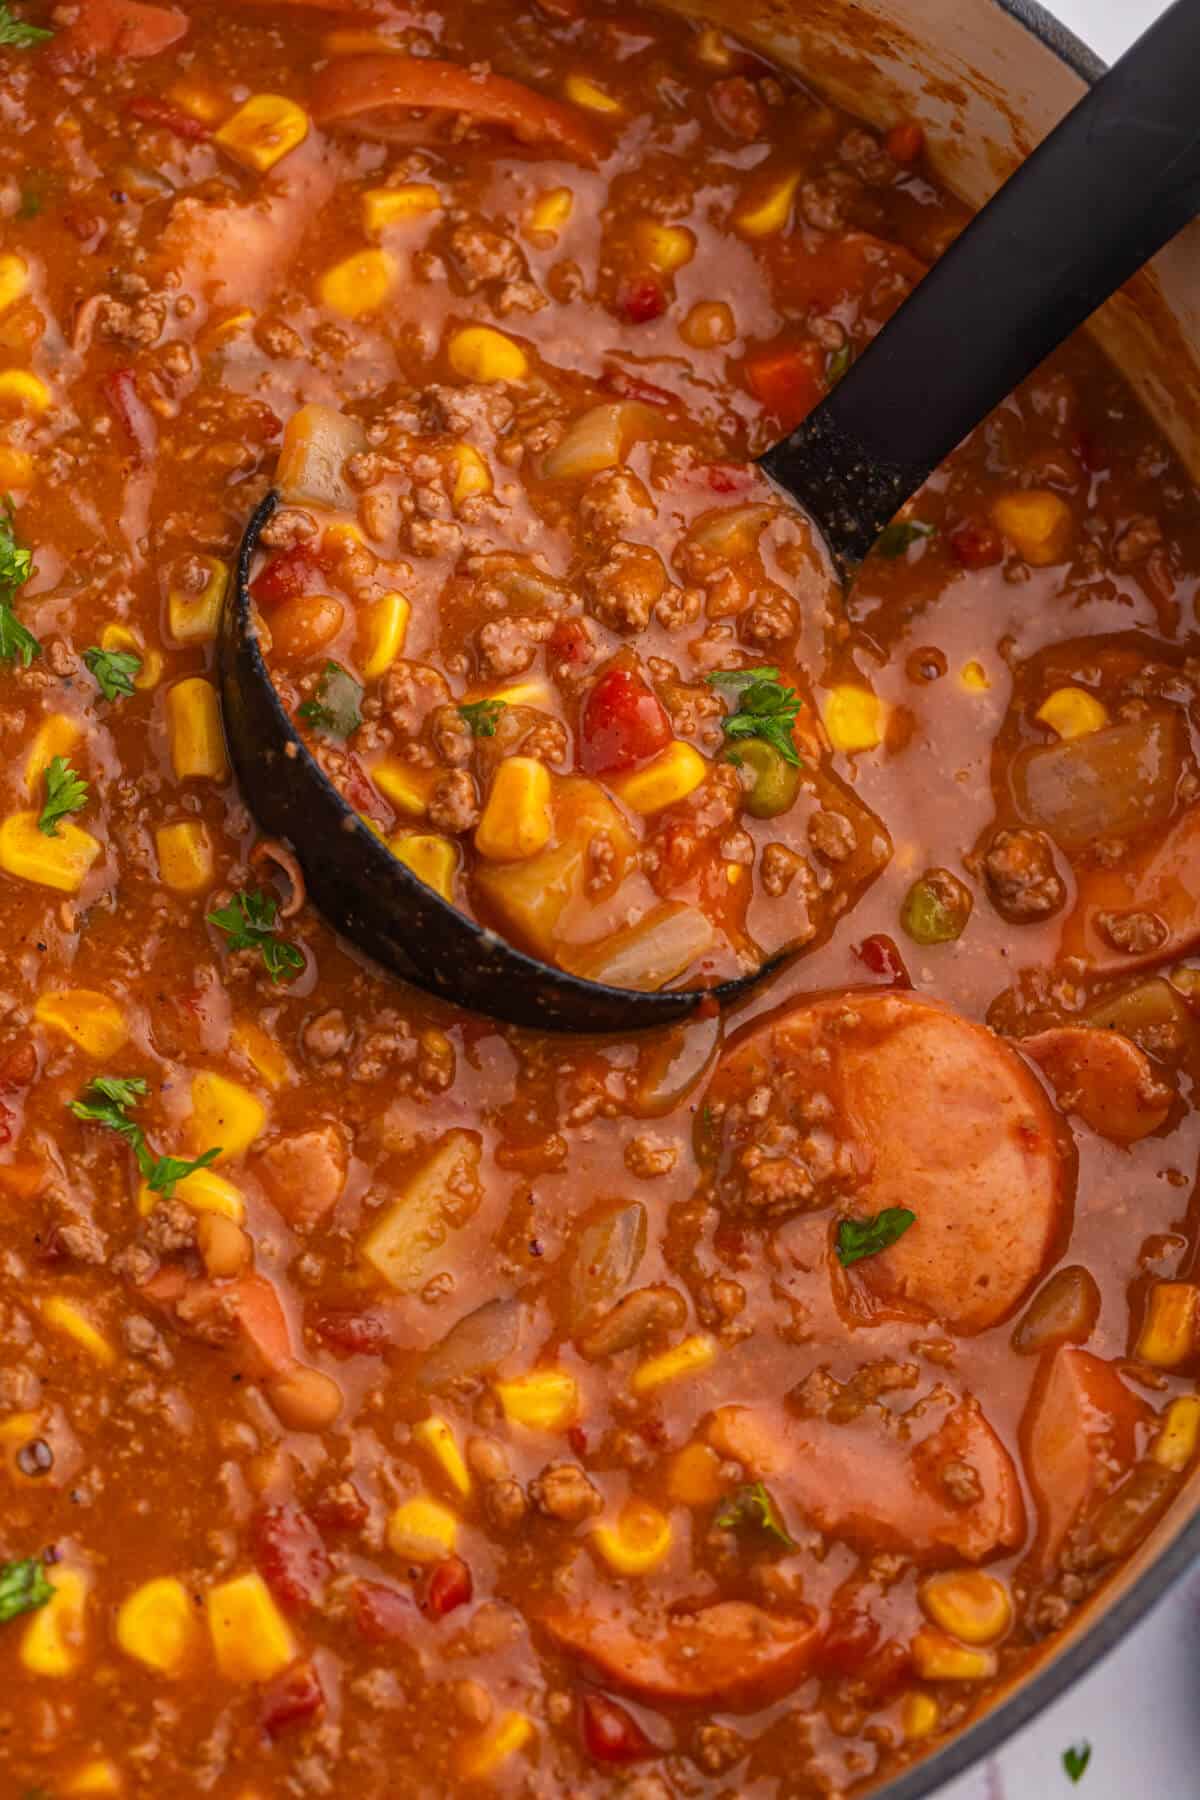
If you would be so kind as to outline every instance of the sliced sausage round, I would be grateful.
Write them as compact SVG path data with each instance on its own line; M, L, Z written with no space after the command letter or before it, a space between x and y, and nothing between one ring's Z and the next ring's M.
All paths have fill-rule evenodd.
M1099 1135L1118 1144L1128 1145L1160 1129L1169 1117L1173 1096L1171 1088L1158 1079L1145 1052L1124 1034L1096 1027L1072 1026L1051 1028L1020 1041L1020 1048L1044 1071L1064 1112L1074 1114Z

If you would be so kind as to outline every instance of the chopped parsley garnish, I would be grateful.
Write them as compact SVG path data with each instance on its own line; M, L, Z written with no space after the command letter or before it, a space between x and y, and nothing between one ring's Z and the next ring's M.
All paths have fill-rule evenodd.
M85 1090L83 1098L70 1103L69 1110L79 1119L100 1124L122 1136L133 1151L141 1174L151 1191L169 1199L178 1181L213 1162L221 1154L220 1147L211 1148L192 1160L166 1156L156 1156L149 1150L141 1126L127 1114L147 1092L147 1084L144 1079L101 1076L93 1079Z
M883 1210L872 1218L861 1220L843 1219L838 1224L836 1253L840 1263L844 1269L863 1259L877 1255L891 1246L916 1222L916 1214L907 1208L894 1207Z
M716 671L705 677L708 683L721 689L737 701L737 708L723 719L723 730L727 740L754 738L768 743L790 764L800 766L801 760L795 748L792 729L802 702L794 689L780 684L776 667L762 666L750 669Z
M482 699L477 701L460 704L457 709L460 715L469 727L473 736L477 738L490 738L495 736L498 721L505 709L507 703L498 699Z
M104 699L111 702L134 693L134 678L142 668L142 659L132 652L106 651L98 647L91 647L84 652L83 658L85 665L97 681Z
M43 1563L39 1559L29 1558L0 1564L0 1623L4 1623L47 1604L53 1598L54 1590L46 1575Z
M876 541L874 548L878 554L887 559L894 560L904 555L913 544L936 536L936 526L917 520L894 520L884 530Z
M52 758L46 769L46 798L37 822L39 830L46 836L59 836L58 824L63 817L81 811L88 802L89 784L73 770L68 759L62 755Z
M1069 1748L1062 1753L1062 1761L1065 1772L1072 1783L1077 1783L1081 1780L1089 1765L1092 1753L1092 1747L1088 1741L1084 1740L1078 1744Z
M33 47L52 38L54 34L51 30L35 26L14 15L5 0L0 0L0 47L24 49Z
M848 371L852 360L852 350L848 341L837 351L830 356L826 368L826 378L828 386L832 388L843 378Z
M28 668L35 657L41 654L41 645L34 635L19 621L12 609L11 603L17 589L28 581L33 571L31 551L16 541L12 497L6 497L0 515L0 660L13 661L19 658L23 666Z
M228 950L258 950L271 980L278 982L305 967L305 957L297 946L277 936L277 903L266 893L237 891L228 905L207 916L208 921L226 934Z
M21 191L19 204L16 217L20 220L28 220L37 217L43 209L43 198L33 187L24 187Z
M733 1531L751 1530L768 1538L787 1551L798 1547L787 1531L771 1496L764 1484L760 1481L739 1486L724 1502L714 1517L714 1523L719 1529Z
M326 661L313 696L298 708L298 716L310 724L341 738L349 737L362 723L361 706L363 687L336 661Z

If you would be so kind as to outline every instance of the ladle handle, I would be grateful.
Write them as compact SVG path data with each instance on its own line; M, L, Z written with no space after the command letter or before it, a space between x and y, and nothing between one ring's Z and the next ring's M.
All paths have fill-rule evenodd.
M966 435L1065 338L1200 211L1200 0L1178 0L1068 115L975 218L825 400L793 434L762 457L762 466L813 514L845 572L852 572L890 518Z

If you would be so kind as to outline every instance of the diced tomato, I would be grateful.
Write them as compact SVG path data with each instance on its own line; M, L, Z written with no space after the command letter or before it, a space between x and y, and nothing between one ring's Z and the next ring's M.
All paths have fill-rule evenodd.
M1003 546L1000 534L990 522L982 518L972 516L964 521L951 533L949 542L952 554L961 566L968 569L978 569L999 563L1003 556Z
M303 545L296 545L273 558L259 573L251 585L251 593L260 604L273 605L298 596L315 589L321 584L323 573L321 566L311 549Z
M306 1612L320 1606L331 1570L329 1557L318 1529L308 1513L294 1504L286 1503L260 1512L252 1523L250 1535L253 1555L264 1580L285 1609L294 1613Z
M139 0L79 0L76 17L54 46L60 53L64 50L86 56L100 55L117 57L144 58L156 55L180 41L189 30L189 21L183 13Z
M0 1093L9 1094L27 1087L34 1079L38 1066L36 1049L31 1039L26 1038L15 1043L0 1056Z
M567 617L559 620L554 627L548 646L550 656L560 664L576 667L586 666L592 655L592 637L584 619Z
M580 1734L585 1751L596 1762L611 1764L626 1764L658 1754L658 1749L631 1714L622 1706L601 1693L583 1693L580 1698Z
M314 1333L327 1347L344 1354L379 1354L391 1341L391 1328L387 1315L379 1311L336 1308L321 1312L311 1322Z
M130 367L111 372L103 381L103 390L118 420L137 451L139 460L147 462L152 460L156 450L158 437L156 420L139 395L135 373Z
M293 1363L289 1328L278 1293L272 1282L265 1275L251 1274L240 1278L235 1285L233 1309L239 1331L243 1356L252 1379L284 1373Z
M573 1424L567 1428L567 1440L570 1447L577 1457L582 1457L587 1454L588 1442L587 1432L581 1425Z
M658 753L672 740L671 726L664 707L642 677L633 669L617 665L602 673L587 696L582 715L580 752L582 767L590 774L621 772Z
M901 953L893 940L885 934L872 934L855 947L855 954L870 972L898 987L910 988L912 984Z
M616 364L605 364L603 376L603 386L620 398L662 408L679 408L681 403L677 396Z
M727 494L744 491L754 480L754 471L751 465L743 464L714 462L697 466L694 472L697 480L714 493Z
M873 1653L879 1640L880 1628L877 1620L864 1610L850 1607L834 1608L830 1624L818 1652L817 1667L822 1674L839 1678L855 1675Z
M412 1636L416 1613L412 1600L406 1592L383 1583L359 1579L352 1585L351 1598L354 1622L359 1635L370 1644L383 1644L409 1640Z
M183 141L197 143L207 141L212 135L211 127L168 102L144 95L127 102L126 113L141 123L166 130Z
M911 1678L913 1663L912 1653L908 1644L897 1639L888 1639L860 1667L858 1678L870 1703L879 1703L891 1697Z
M0 1148L6 1147L13 1142L15 1134L15 1114L9 1107L0 1102Z
M450 1556L437 1563L429 1575L422 1607L428 1616L439 1619L472 1600L473 1582L468 1564L460 1556Z
M915 163L922 154L925 144L925 134L923 128L915 122L905 122L893 127L885 139L885 149L893 161L903 166Z
M359 1530L367 1521L370 1509L351 1481L340 1482L313 1502L310 1513L321 1533Z
M324 1695L316 1668L309 1662L300 1662L263 1687L260 1705L260 1723L267 1735L274 1738L287 1729L312 1719L324 1707Z
M618 290L615 305L618 316L631 325L649 322L661 316L667 310L668 298L661 282L651 275L643 275L623 283Z
M752 354L744 364L745 378L750 391L779 422L783 429L792 430L819 403L826 393L826 353L813 339L769 346Z

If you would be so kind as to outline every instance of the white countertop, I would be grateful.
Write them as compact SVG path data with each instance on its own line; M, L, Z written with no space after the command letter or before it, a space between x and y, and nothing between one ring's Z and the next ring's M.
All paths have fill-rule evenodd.
M1127 1800L1151 1795L1157 1800L1195 1800L1200 1794L1200 1569L1176 1588L1143 1625L1086 1680L1047 1710L991 1763L943 1789L936 1800ZM1165 0L1050 0L1050 8L1108 62L1115 59L1164 8ZM1091 1758L1081 1780L1073 1784L1063 1767L1063 1751L1082 1742L1091 1745Z

